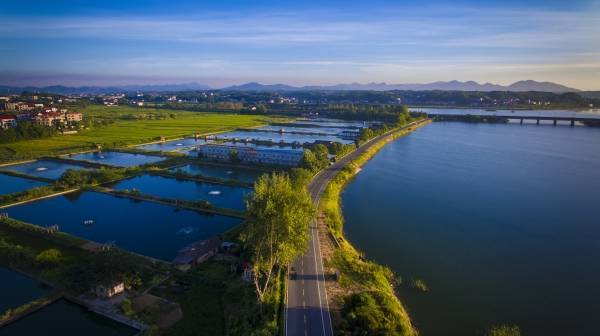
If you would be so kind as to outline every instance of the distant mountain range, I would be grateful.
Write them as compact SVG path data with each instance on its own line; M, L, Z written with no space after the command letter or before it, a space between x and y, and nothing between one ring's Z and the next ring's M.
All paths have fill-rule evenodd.
M297 87L284 84L276 84L266 85L254 82L224 88L221 90L242 91L295 91L318 90L340 91L361 90L370 91L408 90L419 91L436 90L459 91L511 91L516 92L535 91L561 93L568 92L580 92L580 90L549 82L540 82L529 80L519 81L507 86L488 83L482 84L472 81L463 82L454 80L455 81L441 81L423 84L397 84L375 83L362 84L358 83L344 84L340 84L329 86L307 86Z
M326 91L350 91L354 90L373 91L407 90L420 91L435 90L458 91L506 91L519 92L532 91L562 93L569 92L581 92L580 90L550 82L539 82L531 80L518 81L507 86L489 83L482 84L472 81L463 82L454 80L455 81L443 81L421 84L401 84L371 83L363 84L359 83L341 84L326 86L294 86L283 84L262 84L254 82L231 86L220 89L227 91L275 91L279 92L319 90ZM19 93L23 91L52 93L59 94L105 94L119 92L135 92L139 91L150 92L167 92L209 90L214 89L206 85L193 82L191 83L155 85L100 86L70 87L65 86L27 87L0 86L0 94Z
M107 94L119 92L168 92L185 91L208 90L212 88L203 84L192 82L193 83L173 84L151 85L136 85L114 86L94 86L72 87L58 85L54 86L37 87L31 86L26 87L4 86L0 86L0 94L20 93L24 91L35 92L39 92L59 94Z

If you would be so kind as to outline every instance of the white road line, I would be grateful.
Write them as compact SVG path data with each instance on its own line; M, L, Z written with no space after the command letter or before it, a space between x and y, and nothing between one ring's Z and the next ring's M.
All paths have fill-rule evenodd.
M315 249L314 230L313 230L312 234L313 240L312 238L313 251L315 262L315 270L317 277L317 282L316 280L318 292L319 306L321 313L322 326L323 330L323 334L326 335L325 328L325 324L323 314L323 308L322 304L321 293L318 275L318 267Z

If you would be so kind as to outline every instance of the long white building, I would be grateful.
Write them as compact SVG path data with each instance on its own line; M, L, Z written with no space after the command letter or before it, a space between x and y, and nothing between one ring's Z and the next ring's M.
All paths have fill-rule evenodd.
M221 161L230 161L236 159L242 162L261 164L294 166L298 164L302 158L303 154L302 150L271 148L264 148L244 147L227 145L211 144L198 145L198 157Z

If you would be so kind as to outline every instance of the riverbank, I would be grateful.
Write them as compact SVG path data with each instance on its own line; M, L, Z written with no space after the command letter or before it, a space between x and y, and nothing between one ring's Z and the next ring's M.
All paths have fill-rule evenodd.
M425 120L409 127L394 131L370 146L343 168L331 181L326 188L319 204L319 214L317 222L319 229L320 242L326 269L325 273L332 274L337 274L338 282L329 282L327 289L329 300L336 331L353 330L358 324L364 323L369 320L379 325L402 335L418 335L411 322L409 315L396 294L394 288L400 281L389 268L364 259L361 253L345 240L343 234L343 218L341 212L340 194L344 187L367 161L388 143L413 131L431 122L430 120Z

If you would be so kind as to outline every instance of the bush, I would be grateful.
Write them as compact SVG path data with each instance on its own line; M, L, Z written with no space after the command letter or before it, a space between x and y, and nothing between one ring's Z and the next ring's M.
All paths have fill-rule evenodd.
M56 249L52 248L47 250L46 250L39 253L36 257L36 261L42 264L50 265L59 263L62 259L62 255L60 251Z
M133 309L133 305L131 300L129 298L125 298L122 302L121 305L121 311L122 311L124 315L131 317L131 316L135 315L135 313Z
M383 295L377 292L359 292L351 295L344 300L343 313L346 317L342 328L347 334L354 335L404 335L411 334L412 330L406 330L406 325L401 323L402 319L395 311L388 309L389 305L387 303L388 299Z
M492 327L487 335L490 336L519 336L521 335L519 327L515 325L509 326L511 325L500 325L498 326L494 326Z

